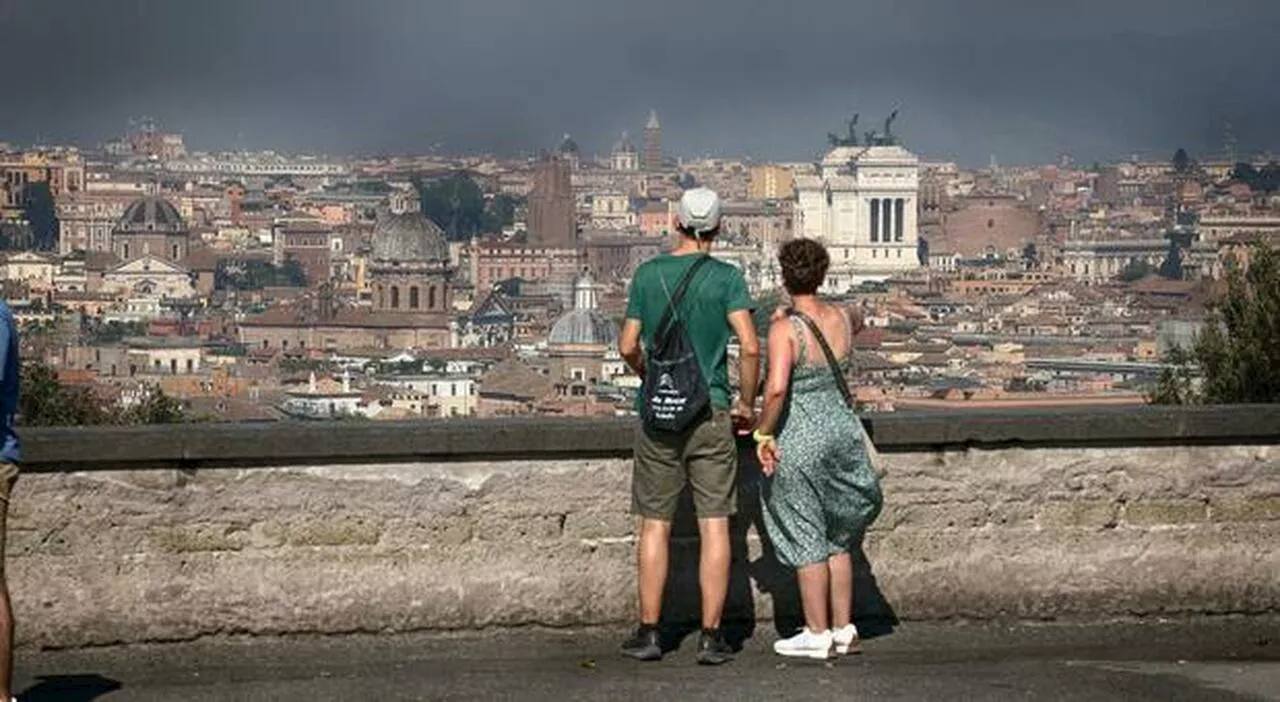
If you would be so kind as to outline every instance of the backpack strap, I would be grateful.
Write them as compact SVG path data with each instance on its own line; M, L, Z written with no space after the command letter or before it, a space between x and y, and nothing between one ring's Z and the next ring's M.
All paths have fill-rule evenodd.
M710 260L710 255L699 255L698 259L693 263L681 279L674 292L668 296L668 305L655 331L654 338L655 342L665 337L672 320L673 315L678 315L676 309L685 295L693 279L702 266ZM665 290L665 279L663 283Z
M815 321L806 314L798 310L792 309L791 314L802 322L809 328L822 350L840 391L849 409L856 411L856 402L848 386L847 380L841 370L839 363L821 330Z

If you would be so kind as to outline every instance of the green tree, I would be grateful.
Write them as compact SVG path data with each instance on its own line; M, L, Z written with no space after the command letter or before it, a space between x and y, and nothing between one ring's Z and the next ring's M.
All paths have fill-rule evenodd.
M772 316L779 305L786 303L786 295L780 290L772 290L762 293L755 301L755 308L753 312L753 321L758 335L763 345L768 336Z
M1162 374L1151 400L1160 404L1280 403L1280 253L1262 246L1252 248L1247 268L1228 271L1228 288L1225 297L1212 305L1206 323L1189 352L1177 350L1166 359L1170 366Z
M279 267L269 262L260 260L252 260L240 262L228 261L220 262L215 273L215 287L220 290L234 290L243 291L260 290L266 287L305 287L307 282L305 271L298 260L288 256Z
M417 181L422 212L443 229L448 241L465 241L483 232L486 226L486 204L483 193L474 180L466 174L459 172L442 179L430 181Z
M1172 163L1175 173L1184 174L1190 171L1193 165L1192 159L1187 152L1182 148L1178 148L1172 159Z
M1231 178L1249 185L1252 190L1261 192L1270 193L1280 189L1280 164L1270 163L1259 169L1249 163L1242 162L1235 165L1231 174Z
M1024 266L1028 268L1034 268L1039 262L1039 252L1035 242L1030 242L1022 249L1022 258Z
M140 401L126 408L106 402L94 394L91 388L66 384L59 379L55 368L40 362L29 362L24 364L21 381L18 413L21 424L25 426L75 426L117 424L153 424L182 422L185 418L181 402L167 395L156 385L147 386Z
M517 208L522 202L516 198L502 193L488 201L485 211L484 222L484 230L488 232L498 232L511 225L515 222Z
M46 251L57 250L58 246L59 224L56 213L55 203L50 184L46 181L29 183L24 190L24 217L29 223L35 240L34 243L37 250Z
M144 322L120 322L114 320L106 323L96 324L86 323L85 330L88 336L87 341L91 344L104 344L117 343L128 337L146 336L148 332L148 324Z
M1144 278L1156 272L1156 268L1144 260L1133 260L1128 263L1120 272L1118 276L1121 281L1126 282L1133 282Z
M184 422L185 416L182 404L178 399L169 396L157 385L152 385L145 388L145 395L136 403L124 409L117 415L115 423L126 424L165 424Z
M59 380L55 369L43 363L33 362L24 365L21 379L18 412L21 424L28 426L54 426L93 425L107 423L110 416L100 399L94 395L89 388L66 385Z

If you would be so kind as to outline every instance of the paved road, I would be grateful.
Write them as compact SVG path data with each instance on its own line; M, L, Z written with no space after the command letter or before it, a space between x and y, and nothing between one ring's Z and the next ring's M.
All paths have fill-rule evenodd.
M309 702L324 700L485 700L639 699L655 701L849 698L919 700L1222 700L1280 700L1280 617L1152 621L1086 625L1056 624L1019 625L909 624L866 644L867 653L832 664L781 661L769 652L772 631L758 630L733 664L712 670L692 664L692 637L660 663L640 664L622 660L614 654L621 631L558 632L530 631L462 635L366 636L264 640L233 639L182 644L20 654L18 676L28 702L220 701Z

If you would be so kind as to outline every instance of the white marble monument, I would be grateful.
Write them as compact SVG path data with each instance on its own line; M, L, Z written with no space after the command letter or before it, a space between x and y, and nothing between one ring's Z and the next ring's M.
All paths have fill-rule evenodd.
M866 141L871 145L858 145L852 134L849 140L831 139L838 144L822 160L818 175L797 176L795 185L797 193L796 235L821 241L828 247L831 263L824 292L843 292L864 282L879 281L921 268L918 253L917 207L919 187L919 158L895 142L892 135L881 137L869 134Z

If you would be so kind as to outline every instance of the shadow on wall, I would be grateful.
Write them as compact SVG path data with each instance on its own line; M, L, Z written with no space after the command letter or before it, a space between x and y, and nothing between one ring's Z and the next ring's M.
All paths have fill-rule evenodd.
M40 681L26 690L17 697L24 702L90 702L112 692L119 690L123 687L122 683L96 674L82 674L78 675L63 675L43 676L36 678Z
M790 636L804 626L795 572L778 561L764 525L760 498L763 475L755 455L754 443L748 439L739 442L738 514L730 522L732 561L729 589L722 628L729 643L737 650L756 633L755 606L752 579L760 591L772 598L775 630L779 636ZM675 650L687 636L698 631L700 624L698 530L690 490L685 489L673 524L670 569L664 596L662 634L664 650ZM899 620L878 585L860 539L850 547L854 562L854 618L862 638L869 639L892 633ZM752 526L761 539L762 554L753 561L749 559L748 534Z

